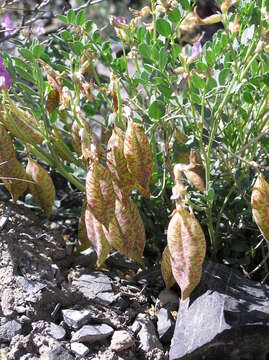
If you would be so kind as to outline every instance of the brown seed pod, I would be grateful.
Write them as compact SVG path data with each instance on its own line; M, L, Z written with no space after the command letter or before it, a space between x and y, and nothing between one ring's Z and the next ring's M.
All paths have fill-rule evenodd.
M206 249L206 243L203 231L199 223L193 214L190 213L181 207L178 207L169 223L167 235L167 240L170 253L170 257L173 276L181 289L181 296L182 300L187 298L200 281L202 270L202 265L205 257Z
M264 178L260 173L254 185L251 197L252 214L255 221L266 241L269 242L269 185Z
M137 124L130 120L129 120L124 142L124 155L127 161L127 166L129 171L132 175L134 177L136 189L145 197L149 198L150 194L149 186L151 181L153 165L150 145L147 137L144 133L141 127Z

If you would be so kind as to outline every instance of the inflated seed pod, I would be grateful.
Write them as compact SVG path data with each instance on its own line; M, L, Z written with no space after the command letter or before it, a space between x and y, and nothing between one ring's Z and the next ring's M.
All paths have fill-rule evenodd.
M46 170L39 164L34 160L29 157L28 159L28 163L26 168L26 172L29 180L33 181L29 183L29 188L34 198L39 205L44 211L48 219L50 217L52 209L56 194L54 185L52 180L50 176Z
M87 205L85 211L85 223L87 231L88 238L90 242L94 248L97 254L97 265L100 266L103 264L109 254L110 250L111 250L111 246L107 240L107 239L104 232L105 227L96 219L92 212Z
M169 249L167 245L164 250L162 256L161 265L161 269L162 275L165 285L167 289L171 288L176 282L172 272L171 261L171 257Z
M134 186L134 179L132 175L129 171L127 166L127 162L124 156L124 132L120 129L115 127L107 145L107 165L113 177L113 186L116 194L121 201L125 198L129 197Z
M151 181L153 165L150 145L147 137L144 133L142 128L139 124L132 122L134 121L129 120L127 130L125 134L124 147L124 155L127 161L127 166L129 171L132 175L134 177L136 189L144 196L149 198L150 194L149 186Z
M203 231L199 223L193 214L190 213L182 207L178 206L168 226L167 239L170 256L172 271L174 277L181 289L181 296L182 300L187 298L200 281L202 270L202 265L205 257L206 249L206 243Z
M23 112L24 116L23 117L19 117L18 115L11 111L11 113L4 113L2 112L0 121L4 124L5 127L9 130L12 135L20 139L24 142L34 144L41 144L43 140L43 138L39 130L38 130L33 126L31 125L31 121L27 122L23 119L26 119L28 117L24 114L27 113L22 110L20 112L21 115Z
M27 177L25 170L21 163L15 158L8 161L7 168L4 164L2 169L1 163L0 166L0 180L2 176L2 180L5 186L11 194L14 204L18 199L18 198L24 194L27 189L28 186ZM7 170L8 171L3 171L1 170Z
M98 162L94 162L91 166L86 178L86 191L87 203L90 210L98 221L102 224L107 228L114 215L115 211L115 199L116 197L113 189L111 173L110 173L109 169Z
M145 245L146 239L144 225L142 220L138 209L134 202L130 199L125 199L123 203L116 198L115 215L109 224L109 228L107 229L104 228L104 232L108 241L112 247L120 251L124 255L140 263L143 263L142 257Z
M255 183L252 191L251 200L252 211L253 217L256 223L264 237L267 242L269 242L269 185L264 178L260 173Z

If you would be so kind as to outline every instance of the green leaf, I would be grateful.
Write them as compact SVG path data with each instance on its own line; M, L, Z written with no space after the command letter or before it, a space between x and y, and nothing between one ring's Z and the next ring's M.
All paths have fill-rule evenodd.
M139 45L144 39L145 33L146 31L144 27L142 26L140 26L137 31L137 36L136 34L138 43Z
M77 15L76 18L76 25L78 26L82 26L84 24L86 19L85 12L84 10L80 10Z
M205 83L203 79L199 76L197 74L193 74L192 79L191 77L193 85L198 89L203 89L205 85Z
M229 74L230 72L230 70L226 68L224 68L224 70L223 68L219 74L219 81L220 85L225 85L226 82Z
M149 112L149 116L153 119L159 120L160 119L164 116L165 112L165 105L162 101L158 100L156 100L150 105Z
M207 65L208 63L208 66L215 64L216 60L214 52L210 49L209 48L206 52L206 56L205 54Z
M75 54L79 56L80 54L81 56L81 54L84 49L84 48L83 44L79 41L76 41L72 43L71 42L70 46L72 50Z
M248 103L251 104L253 104L254 100L250 92L246 91L243 93L243 100Z
M23 57L27 60L34 61L35 59L35 58L30 50L26 48L23 48L19 49L19 51Z
M138 50L139 48L139 52L143 58L150 59L151 57L151 52L152 50L150 46L144 43L142 44L140 44Z
M184 10L188 11L189 9L190 11L190 1L188 0L181 0L180 2Z
M16 66L16 70L22 78L32 83L35 83L35 81L33 77L31 72L25 71L23 68Z
M68 24L68 20L67 16L63 15L57 15L56 17L60 20L64 22L66 24Z
M165 37L169 37L170 36L172 31L171 28L171 27L168 21L164 19L160 18L156 20L156 28L158 32L159 33L163 36Z
M88 20L87 22L86 20L85 27L85 31L89 33L92 29L94 24L92 20Z
M33 49L33 54L36 59L38 59L42 56L45 51L45 49L44 45L40 44L37 44Z
M74 24L75 17L75 13L73 9L70 9L67 14L67 17L69 24Z
M62 34L60 34L62 39L66 42L70 41L72 38L72 33L66 30L65 30L60 33Z
M181 19L181 14L178 8L176 6L172 11L168 12L168 18L171 22L176 24L180 23Z
M167 49L164 48L166 47L162 47L159 54L159 60L161 72L162 70L163 72L166 67L166 65L168 61L168 54Z
M93 33L92 38L93 42L97 44L100 44L101 42L101 36L99 30L97 30Z

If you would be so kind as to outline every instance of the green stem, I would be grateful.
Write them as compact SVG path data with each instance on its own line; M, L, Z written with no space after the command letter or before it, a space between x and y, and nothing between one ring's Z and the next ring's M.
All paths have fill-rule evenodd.
M156 34L157 34L156 27L156 15L155 0L151 0L152 13L153 21L153 41L155 44L156 38L157 37Z

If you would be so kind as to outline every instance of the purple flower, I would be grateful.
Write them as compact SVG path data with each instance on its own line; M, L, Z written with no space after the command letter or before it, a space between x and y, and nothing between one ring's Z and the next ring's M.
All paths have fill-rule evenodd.
M202 53L202 46L200 40L198 40L192 47L192 53L188 61L189 62L193 62L199 59Z
M126 25L128 24L128 20L124 17L116 16L114 18L116 23L120 25L120 24L124 24Z
M127 29L128 29L129 25L128 26L128 21L125 17L115 16L111 16L110 19L110 23L114 28Z
M10 33L13 29L13 27L9 16L7 14L5 17L4 25L8 33Z
M1 57L0 55L0 90L5 89L9 89L11 85L11 79L9 74L7 70L6 70Z

